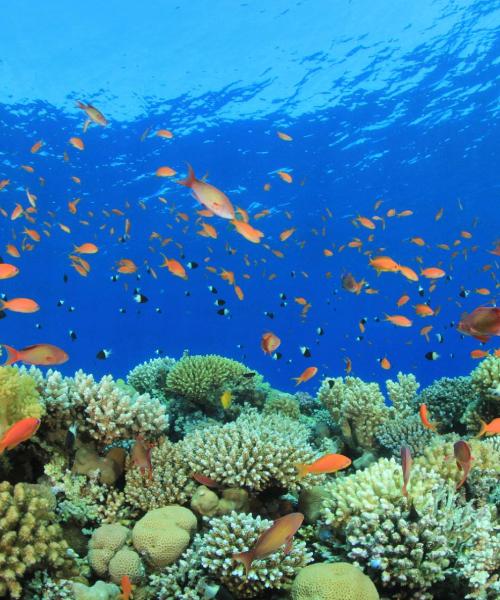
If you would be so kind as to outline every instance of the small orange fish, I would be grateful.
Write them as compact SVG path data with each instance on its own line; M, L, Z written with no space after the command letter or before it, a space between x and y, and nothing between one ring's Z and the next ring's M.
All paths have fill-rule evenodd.
M410 281L416 282L419 278L415 271L409 267L401 265L400 265L398 270L404 277Z
M235 227L238 233L244 237L244 238L253 243L260 243L262 237L264 237L264 233L256 229L249 224L243 221L235 220L231 220L231 222Z
M300 376L293 378L296 382L296 386L304 382L306 382L312 378L316 375L318 371L317 367L312 366L305 369L300 375Z
M387 357L383 357L379 362L380 366L385 370L389 370L391 368L391 364Z
M0 191L4 189L10 182L10 180L8 179L3 179L1 180L0 181Z
M19 258L20 257L20 253L18 249L12 244L7 244L6 247L6 253L15 258ZM1 266L0 268L0 273L1 271ZM0 278L1 280L1 275Z
M398 307L400 307L404 305L410 300L410 296L406 294L404 294L398 299L396 303Z
M36 312L41 308L34 300L27 298L14 298L10 300L4 300L0 299L0 310L10 310L14 312L23 313L27 314Z
M421 317L433 316L435 313L434 311L429 305L425 304L418 304L413 306L417 315Z
M29 173L33 173L34 172L34 168L32 166L28 165L21 165L21 168L27 172Z
M476 437L476 438L480 438L484 435L489 436L496 435L500 434L500 418L496 417L489 424L481 420L480 422L481 426L480 430Z
M413 211L411 210L404 210L402 211L395 216L399 217L407 217L413 215Z
M428 267L430 268L422 269L421 271L421 275L429 279L436 279L444 277L446 275L445 271L439 268L435 267Z
M34 154L35 153L36 153L40 150L43 145L43 141L41 140L39 141L38 141L31 147L30 152Z
M244 297L244 294L240 286L236 285L234 287L234 291L236 295L240 301L243 301Z
M186 272L182 264L178 261L174 259L168 259L163 253L164 262L159 266L168 268L169 272L176 276L185 280L189 279L188 278Z
M40 234L36 231L37 230L24 228L23 230L23 234L24 233L34 241L40 241Z
M23 442L28 440L35 435L40 425L40 419L29 417L16 422L4 432L0 440L0 455L6 450L11 450Z
M261 340L261 348L264 354L270 355L281 345L281 340L278 336L271 332L267 332L262 335Z
M64 351L57 347L50 344L37 344L25 347L19 351L5 344L0 344L7 352L7 359L3 366L8 365L20 361L26 364L35 365L57 365L65 363L70 358Z
M359 295L366 283L364 279L359 280L361 281L356 281L354 277L351 273L346 273L341 276L341 280L342 288L354 294Z
M389 315L385 314L385 320L388 321L394 325L402 327L409 327L412 325L412 321L406 317L401 315Z
M276 172L283 181L290 184L293 180L292 176L290 173L283 171L276 171Z
M400 270L400 266L392 258L385 256L377 256L369 261L369 265L375 269L378 275L382 272L397 272Z
M123 575L121 579L121 596L120 600L129 600L131 599L132 591L132 584L129 576L127 575Z
M80 198L76 198L75 200L71 201L68 202L68 208L70 213L72 214L76 214L77 212L77 206L80 201Z
M95 244L91 243L85 243L79 246L74 246L74 251L75 253L86 254L94 254L98 252L98 248Z
M84 143L82 139L78 137L72 137L69 139L69 143L75 148L81 151L83 151L85 146L84 147Z
M490 295L491 291L487 288L477 288L474 290L476 294L483 295Z
M424 326L420 331L420 335L426 336L425 337L427 342L429 342L430 341L428 333L433 329L433 326Z
M166 139L170 139L174 137L174 134L169 130L163 129L159 129L155 134L156 136L161 137Z
M479 349L475 349L477 350L472 350L470 353L471 358L474 359L480 359L484 358L489 355L489 352Z
M439 221L442 217L444 212L444 208L440 208L434 217L435 221Z
M138 268L137 266L132 260L128 259L120 259L117 270L119 273L126 274L132 274L136 272Z
M156 170L156 175L160 177L170 177L176 174L177 172L173 169L171 167L165 166L161 167Z
M457 467L463 471L463 476L460 482L457 484L456 489L458 490L465 482L471 469L473 459L470 446L464 440L460 440L454 443L454 453L455 459L457 463Z
M254 560L262 559L274 553L285 544L284 555L288 554L292 548L293 537L302 524L305 515L298 513L290 513L276 520L271 527L262 533L255 544L250 550L232 555L233 560L243 563L247 577Z
M7 263L0 263L0 280L7 279L14 277L19 273L19 269L15 266Z
M352 362L350 358L349 357L345 357L344 360L346 367L345 365L345 370L346 374L350 374L352 371Z
M153 469L151 461L151 452L152 448L151 444L146 443L140 434L136 439L131 452L131 458L132 462L139 470L143 476L147 474L150 481L153 477Z
M292 136L280 131L277 131L277 134L280 139L284 141L288 141L288 142L293 140Z
M360 216L358 216L355 220L357 221L364 227L372 230L376 228L375 223L373 223L373 221L366 217Z
M279 237L280 241L284 242L285 241L291 237L296 230L295 226L280 233Z
M419 246L425 246L425 242L423 238L419 237L412 237L411 239L410 237L410 242L415 244Z
M191 189L192 193L196 199L214 214L222 218L234 220L235 216L234 208L229 199L224 193L214 186L202 180L197 179L191 166L188 163L188 175L186 179L182 180L177 180L178 184L183 185Z
M433 423L429 421L428 416L428 412L426 404L420 404L419 411L420 418L422 423L425 428L431 431L436 432L437 430L437 423Z
M333 256L333 254L334 254L332 250L326 248L322 250L324 251L323 252L324 256L329 257Z
M344 469L350 466L352 462L350 458L341 454L326 454L310 464L300 463L294 464L298 472L298 478L300 479L304 478L307 474L318 474L333 473L339 470Z
M77 102L77 107L83 110L87 115L90 121L97 124L101 126L107 126L108 122L102 113L96 108L90 104L86 104L80 101Z
M209 237L213 239L217 239L218 236L217 231L212 225L208 224L209 223L201 222L202 230L195 232L199 235L203 237Z

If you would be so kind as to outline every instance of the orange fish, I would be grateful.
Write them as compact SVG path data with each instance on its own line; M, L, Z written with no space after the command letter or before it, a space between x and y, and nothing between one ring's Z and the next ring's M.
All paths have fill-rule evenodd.
M256 229L249 224L243 221L235 220L230 221L235 227L238 233L240 233L244 238L253 243L260 243L262 237L264 237L264 233Z
M16 205L11 214L10 218L11 220L15 220L21 216L22 216L23 212L23 208L20 204L16 204Z
M350 374L352 371L352 362L350 358L349 357L345 357L344 359L345 365L346 363L345 370L346 374Z
M0 191L4 189L10 182L10 180L8 179L3 179L1 180L0 181Z
M129 576L124 574L121 578L121 595L120 600L130 600L132 593L132 584Z
M403 294L397 301L397 306L400 307L406 304L410 299L410 298L407 294Z
M34 168L32 166L28 165L21 165L21 168L27 172L29 173L33 173L34 172Z
M398 270L404 277L410 281L416 282L419 278L415 271L409 267L401 265L400 265Z
M222 269L220 275L221 278L229 283L229 285L233 285L235 280L234 276L234 272L225 270L226 269Z
M474 290L476 294L483 295L490 295L491 291L487 288L477 288Z
M4 432L0 440L0 454L6 450L11 450L23 442L28 440L35 435L40 425L40 419L29 417L16 422Z
M484 435L488 436L500 434L500 418L494 418L491 422L487 424L487 423L481 420L481 427L479 432L475 438L479 438Z
M84 149L84 142L78 137L70 137L69 142L72 146L81 151L85 150Z
M382 272L397 272L400 270L400 266L391 258L386 256L377 256L369 261L369 265L375 269L378 275Z
M411 210L404 210L402 211L395 216L399 217L407 217L413 215L413 211Z
M128 259L120 259L117 270L119 273L128 274L132 274L136 272L138 268L137 266L132 260Z
M277 171L276 173L278 174L281 179L287 183L291 184L293 180L291 175L288 173L284 171Z
M299 463L294 465L298 472L298 478L300 479L304 478L307 474L316 474L333 473L339 470L344 469L350 466L352 462L350 458L341 454L326 454L310 464Z
M487 342L491 336L500 336L500 308L496 307L479 306L470 314L464 313L456 329L466 335L471 336L483 342Z
M430 341L428 333L433 329L433 326L424 326L420 331L420 335L426 336L425 337L427 342L429 342Z
M6 247L6 253L15 258L19 258L20 257L20 253L18 249L12 244L7 244ZM0 273L1 271L1 266L0 268Z
M153 479L153 469L151 461L151 451L152 447L151 444L146 443L140 434L136 439L131 452L131 458L132 462L139 470L143 476L147 473L149 479Z
M168 139L170 139L174 137L173 133L169 130L163 129L159 129L155 134L156 136Z
M7 263L0 263L0 280L7 279L14 277L19 273L19 269L15 266Z
M416 304L418 305L414 305L415 311L418 316L422 317L433 316L435 313L433 309L429 306L426 304Z
M27 298L14 298L8 301L0 299L0 310L10 310L14 312L25 313L25 314L37 312L41 308L34 300Z
M474 359L480 359L484 358L489 355L489 352L479 349L475 349L477 350L472 350L470 353L471 358Z
M36 230L24 228L23 230L23 234L24 233L34 241L40 241L40 235Z
M440 208L436 214L434 218L435 218L435 221L437 221L441 219L443 215L444 211L444 208Z
M425 428L431 431L436 432L437 430L437 423L433 423L429 421L428 417L428 413L426 404L420 404L419 411L420 418L422 423Z
M87 115L90 121L97 124L101 126L107 126L108 122L102 113L96 108L90 104L86 104L80 101L77 102L77 107L83 110Z
M362 216L358 216L355 220L357 221L364 227L371 230L375 229L375 225L371 219Z
M244 294L240 286L236 285L234 287L234 291L236 295L240 301L243 301L244 297Z
M329 257L333 256L333 251L327 248L326 247L323 251L324 256Z
M435 267L428 267L430 268L422 269L421 271L421 275L429 279L436 279L444 277L446 275L445 271L439 268Z
M176 174L177 172L173 169L171 167L165 166L161 167L156 170L156 175L160 177L170 177Z
M407 486L409 482L412 463L412 458L410 449L406 446L402 446L400 452L401 452L401 456L403 475L403 483L402 492L405 497L409 497L408 496Z
M79 246L74 246L74 251L75 253L86 254L94 254L98 252L98 248L95 244L91 243L85 243Z
M406 317L401 315L389 315L385 314L385 320L390 322L394 325L402 327L409 327L412 325L412 321Z
M277 134L280 139L284 141L292 141L293 138L289 135L283 132L279 131L277 131Z
M188 175L186 179L176 181L181 185L183 185L191 189L193 196L203 205L216 215L222 218L234 220L235 212L233 207L229 199L225 194L215 187L201 180L196 179L192 166L188 164Z
M280 241L284 242L285 241L291 237L296 230L295 226L291 228L286 230L280 233L279 237Z
M351 273L346 273L341 276L341 280L342 288L354 294L359 295L364 286L366 282L363 278L358 283L355 279Z
M159 266L168 268L169 272L176 276L186 280L188 279L186 272L184 268L180 262L174 259L168 259L163 253L164 262Z
M454 443L454 453L455 459L457 463L457 467L463 471L463 477L461 481L457 484L456 488L457 490L464 484L471 469L473 459L470 446L464 440L460 440Z
M383 357L379 362L380 366L385 370L389 370L391 368L391 364L387 357Z
M296 382L296 386L304 382L306 382L312 378L316 375L318 371L317 367L312 366L307 368L302 372L300 376L293 378Z
M3 365L9 365L14 363L20 361L26 364L35 365L57 365L65 363L70 358L64 351L57 347L50 344L37 344L26 347L20 350L17 350L5 344L0 344L7 352L7 360Z
M281 339L272 332L267 332L262 335L261 342L261 349L265 354L270 355L279 347L281 343Z
M201 224L202 228L201 230L196 232L199 235L203 237L209 237L215 239L217 239L218 235L216 229L211 225L207 223L203 222Z
M40 150L43 145L43 141L41 140L33 144L33 145L30 150L31 153L36 153Z
M419 246L425 246L425 242L423 238L419 237L412 237L411 239L410 237L410 242L415 244Z
M262 559L274 553L285 544L284 553L286 555L292 550L293 537L302 524L304 517L303 513L290 513L276 520L271 527L261 534L252 548L245 552L237 553L232 555L232 559L242 563L244 566L246 575L248 575L254 560Z

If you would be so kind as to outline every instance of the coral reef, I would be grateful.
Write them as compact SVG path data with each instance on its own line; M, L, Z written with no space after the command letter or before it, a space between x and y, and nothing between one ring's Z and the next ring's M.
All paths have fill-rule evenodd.
M176 363L175 359L167 357L151 359L136 366L127 374L127 383L141 394L148 393L153 397L166 401L167 398L165 394L167 386L166 381L169 373Z
M379 596L374 584L360 569L348 563L315 563L307 566L300 570L293 583L291 592L292 600L379 600Z
M14 486L7 482L1 482L0 487L0 597L8 593L13 598L20 598L22 591L22 581L29 573L46 569L57 578L75 574L73 554L63 537L61 527L56 523L54 510L55 500L49 488L40 485L20 483Z
M250 497L247 491L242 488L230 488L222 490L219 494L203 485L197 488L196 492L192 496L190 505L194 512L203 516L220 516L234 511L241 512L248 512L250 505Z
M296 489L299 485L295 464L310 462L314 457L314 451L307 441L309 433L306 427L295 420L276 415L263 415L255 410L249 410L241 415L233 422L201 429L186 437L182 442L184 454L192 472L202 473L222 485L230 487L243 487L258 491L274 486L291 490ZM318 481L318 477L310 476L301 481L300 485L312 485Z
M462 433L463 429L461 425L461 417L470 402L476 401L476 394L474 385L469 377L465 377L449 378L445 377L435 381L428 387L423 390L418 398L418 404L425 403L433 420L439 422L439 433L445 433L454 431L458 433Z
M35 380L28 374L14 367L8 366L2 366L0 370L0 437L5 430L16 422L27 417L41 418L44 411L42 403L40 401Z

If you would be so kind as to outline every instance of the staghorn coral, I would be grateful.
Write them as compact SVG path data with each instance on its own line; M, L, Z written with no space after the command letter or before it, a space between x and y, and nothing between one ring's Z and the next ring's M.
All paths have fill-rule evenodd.
M391 404L399 418L409 417L415 413L415 404L417 392L420 386L413 374L405 374L398 372L397 377L397 381L389 380L386 381L386 388Z
M445 377L435 381L421 392L415 405L415 411L419 404L425 403L433 420L439 422L439 432L442 433L452 432L463 433L463 428L461 424L461 418L469 403L477 399L477 395L470 378L466 377L449 378Z
M389 408L385 406L384 398L377 383L366 383L355 377L346 377L345 379L339 378L326 378L322 383L318 393L318 399L329 411L333 419L340 424L344 440L351 448L359 447L364 451L368 451L374 447L376 430L388 416Z
M39 398L39 394L36 388L36 382L29 374L15 367L7 366L2 366L0 370L0 437L6 429L7 429L16 422L27 417L41 418L44 411L43 406Z
M472 371L471 375L472 385L475 389L483 398L497 402L500 402L500 357L494 356L488 356Z
M144 512L170 504L186 504L196 487L186 460L184 446L179 443L175 444L165 439L161 444L152 448L150 459L152 465L153 475L150 479L148 473L142 473L133 463L132 459L127 460L126 477L126 482L124 493L127 502L137 510Z
M273 415L262 415L254 409L241 414L236 421L199 430L188 436L181 442L185 458L192 472L200 472L225 486L236 487L243 487L258 491L275 486L291 490L297 489L299 485L295 463L310 462L314 457L313 449L307 442L308 430L298 422L283 416ZM316 476L309 476L299 483L305 486L317 484L322 479Z
M292 600L379 600L379 596L374 584L360 569L348 563L339 562L334 564L326 563L315 563L307 566L300 570L293 583L291 594Z
M153 397L156 397L164 401L168 400L165 395L166 385L166 381L168 374L176 363L175 359L168 357L151 359L136 366L127 375L127 383L132 386L141 394L148 393Z
M37 570L47 569L50 574L59 577L74 575L75 564L72 552L63 538L62 530L56 522L53 510L55 499L47 487L38 485L20 484L13 486L7 482L1 482L0 487L0 597L10 593L10 598L21 598L23 578Z
M166 393L183 398L193 403L205 406L210 405L218 407L221 393L227 389L234 391L254 390L255 386L255 376L248 378L249 369L243 364L234 360L216 355L197 355L191 356L185 355L173 367L168 374L166 380Z
M282 549L262 559L254 561L247 577L243 565L231 559L232 554L249 550L255 543L260 535L272 525L272 521L246 514L234 513L210 520L210 528L203 537L200 552L202 566L211 577L223 585L238 598L252 598L273 590L288 588L299 569L312 561L312 556L307 550L304 542L295 541L290 552L285 555Z
M131 395L109 375L102 377L98 383L93 377L80 370L76 372L73 378L63 377L59 372L48 370L45 379L38 369L32 367L26 371L35 381L48 417L43 421L49 436L55 431L64 431L73 423L77 423L79 435L92 439L100 446L106 446L120 440L133 438L140 434L146 437L157 437L165 432L168 426L168 418L165 407L157 398L151 398L148 393Z

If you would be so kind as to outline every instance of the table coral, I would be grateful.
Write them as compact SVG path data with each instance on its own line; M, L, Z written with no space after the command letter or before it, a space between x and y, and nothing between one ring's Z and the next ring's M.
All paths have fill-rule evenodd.
M339 562L334 564L326 563L315 563L307 566L300 570L293 583L291 594L292 600L379 600L379 595L373 582L357 567L348 563Z
M232 559L232 554L249 550L255 543L260 535L272 525L272 521L248 514L234 513L210 520L210 528L203 537L203 542L200 547L201 564L209 575L224 586L238 598L253 598L270 591L289 587L300 568L311 562L312 556L307 550L304 542L295 540L291 551L286 554L280 549L267 557L254 561L247 577L243 566Z
M254 491L260 491L273 486L277 486L290 490L297 489L299 485L295 464L311 462L315 457L313 448L307 443L309 431L296 420L276 415L263 415L254 410L242 414L236 421L222 425L211 426L195 432L184 439L182 443L185 458L192 472L199 472L228 487L244 487ZM321 479L316 476L309 476L299 483L304 486L313 485Z
M151 452L152 478L149 478L149 473L142 473L130 458L127 462L126 473L126 482L124 493L128 503L135 508L144 512L170 504L186 504L196 488L196 484L190 475L191 471L188 466L183 447L180 443L175 444L165 439L160 445L153 447Z
M49 573L57 577L68 576L74 574L74 561L72 552L63 538L61 527L57 524L53 508L55 501L47 487L37 485L19 484L13 486L7 482L1 482L0 487L0 596L8 594L15 599L20 598L22 591L22 579L37 570L47 569Z
M0 437L5 430L19 420L29 417L40 418L44 412L43 404L41 403L39 394L36 387L36 381L27 373L15 367L8 366L0 367Z

